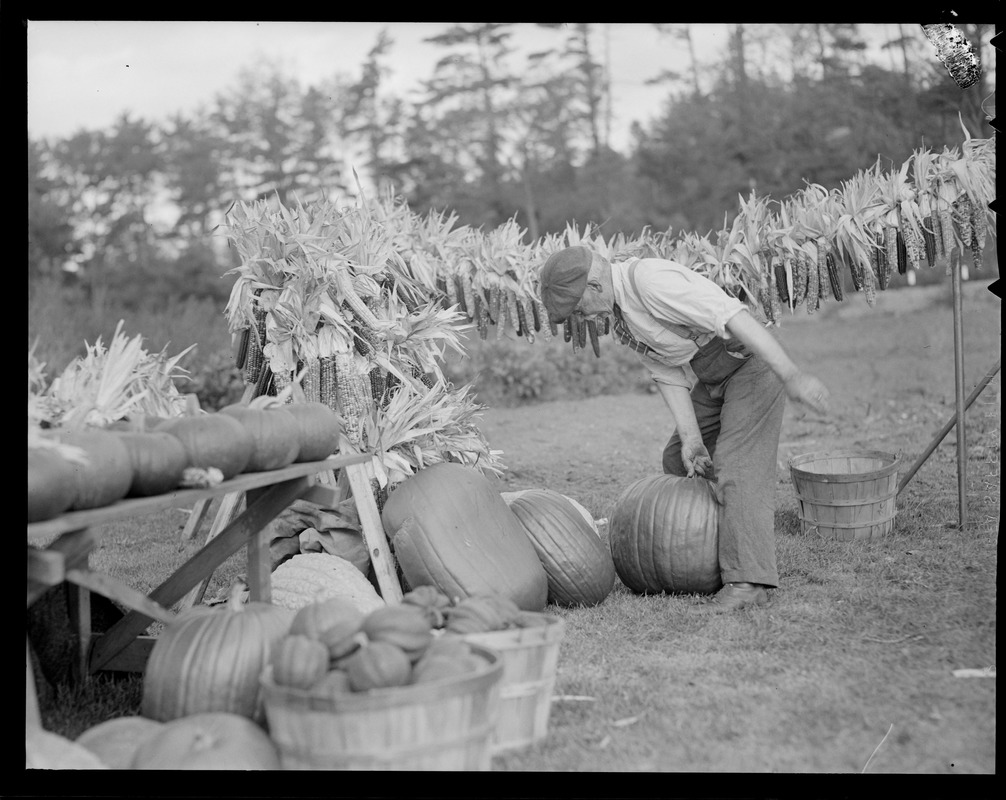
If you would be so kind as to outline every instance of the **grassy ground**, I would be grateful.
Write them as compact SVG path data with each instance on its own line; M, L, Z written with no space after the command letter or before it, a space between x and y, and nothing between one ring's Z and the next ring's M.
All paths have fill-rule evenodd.
M954 678L953 669L994 667L1000 466L1000 381L997 377L967 414L968 528L958 530L955 431L948 436L899 497L897 522L891 535L872 542L841 543L801 533L786 461L797 453L858 447L901 453L906 470L954 411L953 321L947 285L881 295L873 310L858 297L842 305L831 303L815 318L802 313L786 320L777 335L794 357L830 384L836 413L823 420L790 405L784 420L777 475L777 546L782 584L767 607L719 619L693 614L696 597L635 596L619 583L604 604L591 609L549 609L566 620L547 740L532 748L498 757L493 768L502 771L645 771L857 773L995 773L995 678ZM551 488L573 497L603 521L624 487L658 469L667 415L657 395L627 394L487 411L482 427L510 468L500 489ZM188 556L178 542L186 509L110 529L92 565L129 578L140 588L152 588ZM137 711L140 680L102 678L82 689L63 689L42 701L44 727L71 737L104 718ZM967 392L1000 356L1001 304L980 282L966 284L964 332ZM218 571L208 595L222 589L243 567L236 557Z

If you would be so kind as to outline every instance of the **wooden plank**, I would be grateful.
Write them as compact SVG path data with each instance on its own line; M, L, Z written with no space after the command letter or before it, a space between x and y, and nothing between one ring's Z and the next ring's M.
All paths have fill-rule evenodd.
M324 508L336 508L340 500L340 495L337 489L327 485L315 484L307 490L300 499L315 504Z
M271 603L271 558L269 548L269 525L265 527L252 536L247 545L247 578L250 600Z
M181 540L187 542L193 539L201 526L213 500L209 498L205 498L198 501L194 504L182 533Z
M163 583L149 595L150 599L169 609L192 588L244 545L283 509L304 492L311 484L311 477L301 476L272 486L216 537L189 559ZM118 653L147 628L151 620L150 616L133 609L114 625L92 650L91 670L101 669L110 658Z
M334 455L322 461L294 464L279 470L241 474L214 487L198 489L180 489L160 495L138 498L127 498L105 507L70 512L53 519L27 524L27 543L43 544L53 537L66 532L88 528L131 517L152 513L174 507L190 507L200 500L213 498L280 483L296 478L341 468L349 464L359 463L369 460L370 456L366 454L350 454L346 455Z
M108 575L81 569L71 569L66 572L66 580L90 591L100 594L129 608L141 611L154 620L167 624L174 620L175 614L152 601L143 593Z
M72 666L71 676L75 682L85 682L88 674L87 667L89 650L91 642L91 603L90 591L67 582L65 586L68 610L71 623L78 636L77 643L77 657ZM68 569L67 575L80 570Z
M100 671L111 671L140 673L144 671L151 652L157 640L156 636L140 635L133 640L122 650L107 661ZM105 634L96 632L92 637L96 644Z
M344 472L351 488L360 519L362 531L375 572L382 597L389 605L401 602L403 596L397 573L394 557L391 553L365 468L361 463L344 467Z
M100 534L92 529L68 530L46 546L42 551L28 544L27 574L28 582L27 606L32 605L52 585L46 582L52 574L53 565L62 561L64 573L68 565L74 565L100 542Z
M243 495L239 493L233 493L223 497L215 518L204 544L211 541L236 517ZM179 604L178 611L184 611L201 602L213 572L203 578L201 582L186 594Z

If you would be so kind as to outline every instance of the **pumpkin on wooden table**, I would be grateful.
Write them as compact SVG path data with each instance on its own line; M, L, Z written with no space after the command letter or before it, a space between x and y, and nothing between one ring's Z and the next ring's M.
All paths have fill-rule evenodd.
M74 501L76 492L75 485L75 471L72 461L60 451L61 446L56 443L50 445L29 446L27 453L27 522L31 523L56 517L69 509ZM84 454L80 452L79 457L84 459Z
M190 466L187 452L181 441L167 432L161 431L121 431L116 434L126 447L129 454L132 471L132 480L128 493L131 497L152 496L172 491L179 486L186 468Z
M276 646L288 632L293 615L292 611L264 602L241 602L244 586L239 581L232 589L228 602L220 607L197 606L181 614L167 625L155 641L144 672L141 711L145 717L161 721L167 721L199 712L222 711L239 714L257 720L262 718L259 679Z
M200 413L168 419L159 424L154 430L168 433L179 439L185 448L191 466L198 468L216 468L222 473L224 480L228 480L243 472L251 459L255 444L252 436L234 416L220 413Z
M83 461L73 463L74 477L74 499L70 509L79 510L104 507L125 497L132 483L133 475L129 452L116 433L98 428L84 428L55 434L58 442L78 448L83 451L85 457Z
M616 573L611 553L582 514L564 495L548 490L528 490L511 500L508 506L520 521L535 548L548 576L549 602L562 606L593 606L602 602L613 589Z
M300 451L300 427L297 421L275 397L261 396L254 399L248 404L232 404L221 409L219 413L230 415L239 421L251 435L254 445L250 458L244 469L245 472L256 472L280 469L294 463Z
M297 422L299 434L299 450L296 463L323 460L337 451L343 427L341 418L337 413L324 403L312 401L290 403L284 406L285 410L293 416Z
M718 524L719 506L712 488L706 478L657 475L641 479L630 485L617 500L609 521L609 542L617 574L626 586L637 593L713 593L722 586L718 555Z

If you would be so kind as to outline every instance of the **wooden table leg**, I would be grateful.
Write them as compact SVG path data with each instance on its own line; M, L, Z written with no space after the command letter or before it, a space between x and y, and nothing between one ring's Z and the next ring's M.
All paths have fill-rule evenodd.
M271 599L271 558L269 549L270 543L269 539L270 529L268 524L249 539L247 546L247 579L250 600L269 603ZM254 503L262 490L252 490L247 493L247 500L250 505Z
M389 546L364 465L363 463L349 465L343 468L351 489L359 516L363 535L383 598L389 605L401 602L403 596L394 559Z
M64 587L71 627L77 634L77 656L72 666L71 676L75 682L87 682L89 674L87 667L92 630L91 617L91 595L90 588L66 582ZM87 570L89 561L88 554L85 553L73 563L66 563L67 570L82 569Z
M273 485L267 490L236 519L188 560L163 583L149 595L149 599L166 608L171 607L206 576L263 530L265 526L295 499L301 496L313 483L312 477L301 477ZM90 671L97 671L132 642L152 622L149 616L134 609L117 622L96 642L91 654Z
M26 730L30 732L32 729L41 728L41 720L36 687L31 659L30 646L30 641L26 638Z
M243 495L242 493L232 493L224 496L219 507L215 518L207 535L206 544L215 538L237 515ZM209 583L212 573L210 573L180 601L178 608L178 613L184 611L201 602Z

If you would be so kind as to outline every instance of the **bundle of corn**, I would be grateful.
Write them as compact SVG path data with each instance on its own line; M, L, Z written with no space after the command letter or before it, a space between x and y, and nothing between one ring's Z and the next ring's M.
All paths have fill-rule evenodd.
M863 291L868 304L872 306L876 300L877 279L873 264L875 242L870 232L876 219L883 213L883 207L879 194L879 185L874 176L862 171L844 183L839 195L840 201L835 241L835 257L848 267L855 292Z
M160 353L150 354L144 349L142 335L128 339L122 330L124 322L120 319L107 349L99 336L93 345L85 343L86 355L74 359L47 387L39 383L45 373L32 366L32 356L29 352L29 416L34 415L39 423L53 428L100 427L133 416L174 417L185 413L187 397L178 391L175 381L184 379L188 372L177 364L195 345L190 346L174 357L167 356L167 346Z
M994 227L994 217L988 205L995 199L995 139L973 139L961 122L965 137L960 158L944 160L946 170L953 176L960 192L952 205L955 228L955 240L962 250L967 247L971 251L973 267L978 271L982 265L982 254L985 244L987 230Z

